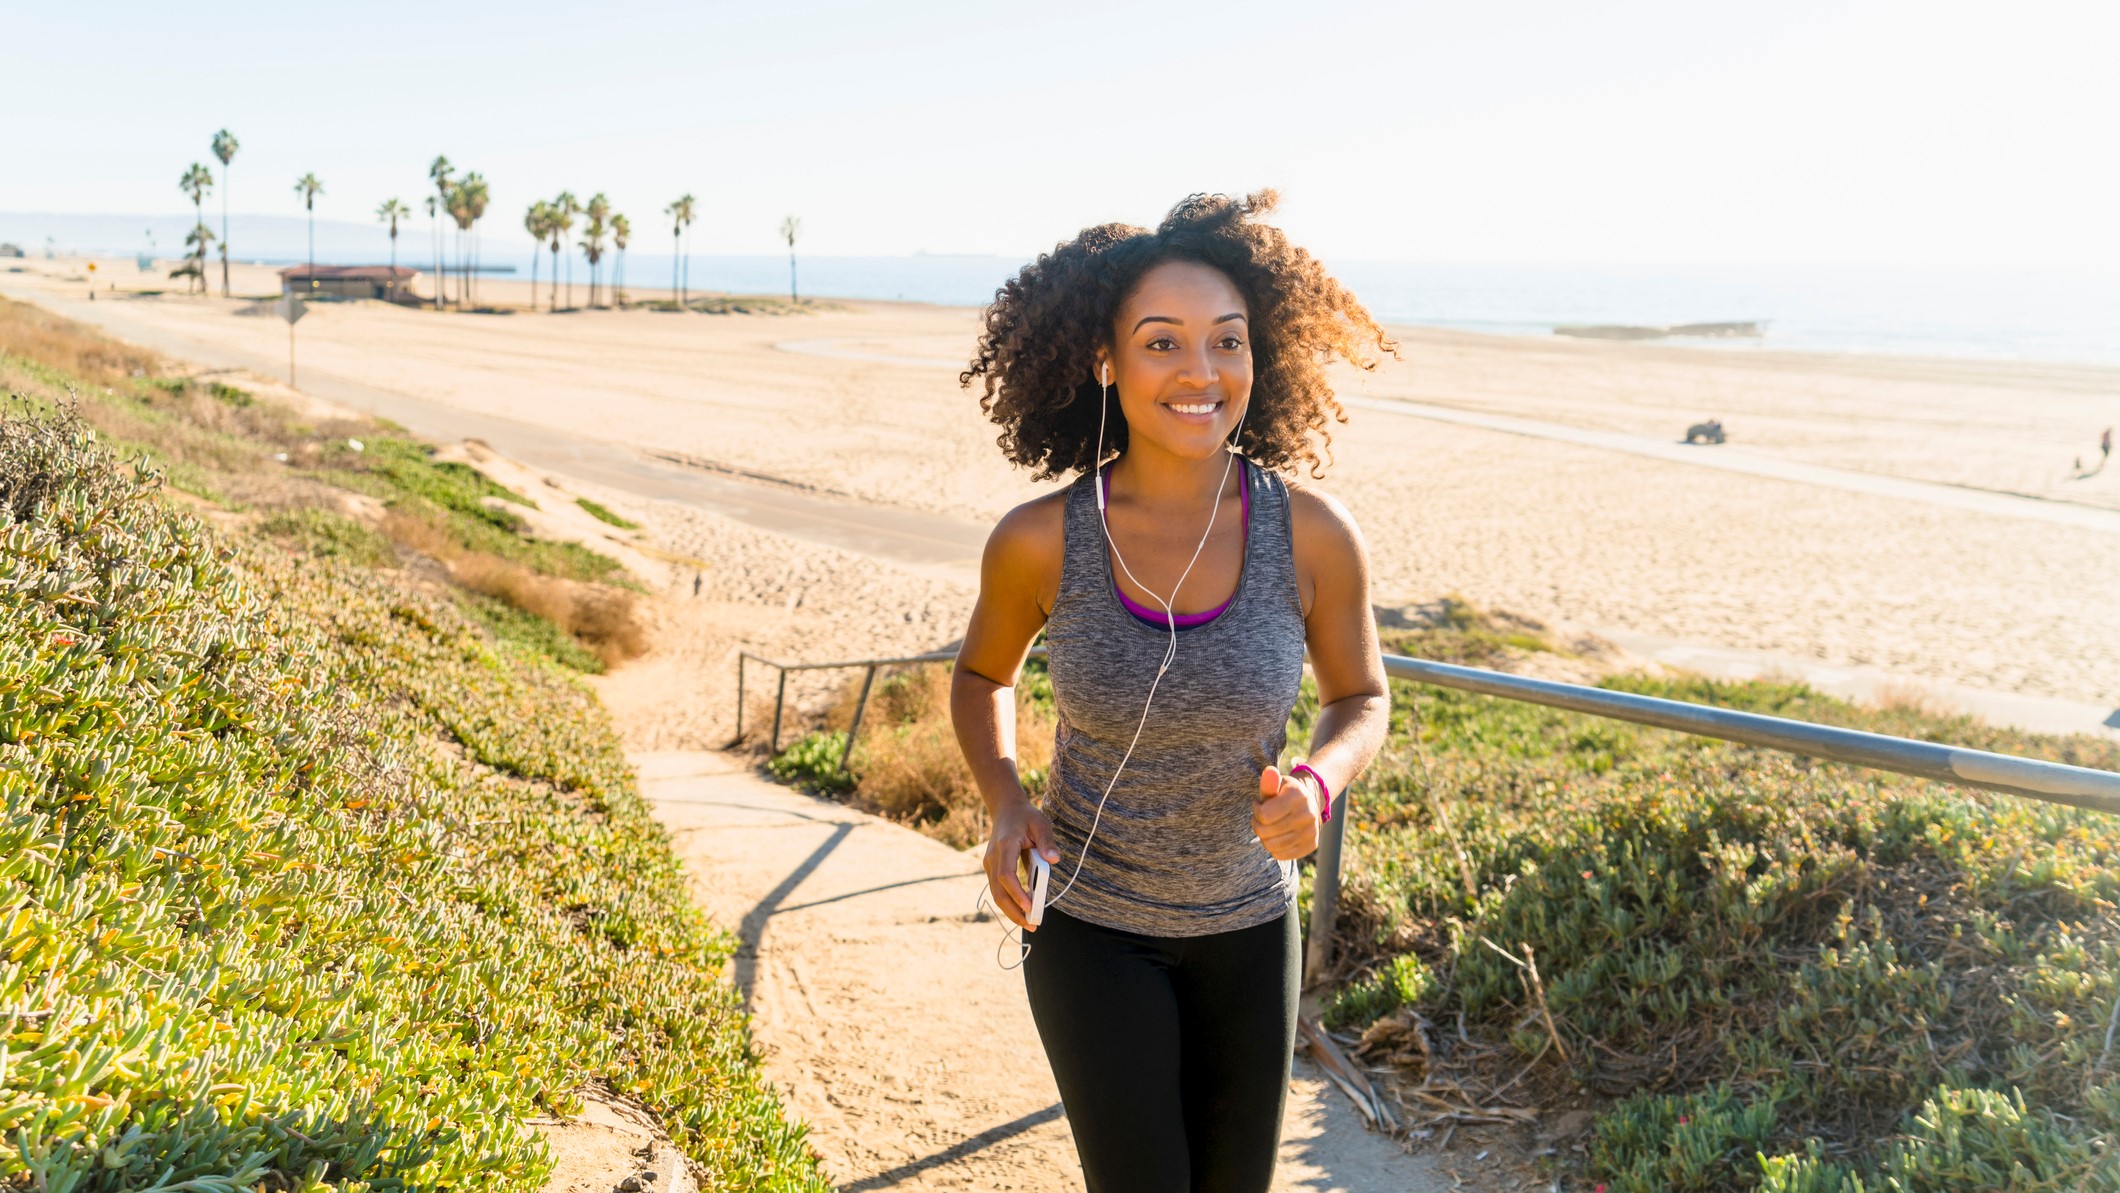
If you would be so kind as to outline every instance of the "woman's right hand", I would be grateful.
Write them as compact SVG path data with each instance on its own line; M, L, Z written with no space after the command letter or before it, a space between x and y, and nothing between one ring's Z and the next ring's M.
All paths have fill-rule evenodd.
M1050 821L1026 799L1019 798L996 815L984 859L984 865L994 905L1009 919L1028 933L1036 930L1028 921L1031 900L1019 878L1018 869L1027 851L1035 848L1048 863L1057 863L1059 858Z

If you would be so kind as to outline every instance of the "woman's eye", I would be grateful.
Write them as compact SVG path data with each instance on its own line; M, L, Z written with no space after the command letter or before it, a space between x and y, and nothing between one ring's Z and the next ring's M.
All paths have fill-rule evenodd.
M1230 336L1223 339L1220 346L1225 350L1233 351L1243 347L1243 342L1238 337Z
M1155 350L1169 351L1177 346L1169 337L1159 337L1149 342L1148 347Z

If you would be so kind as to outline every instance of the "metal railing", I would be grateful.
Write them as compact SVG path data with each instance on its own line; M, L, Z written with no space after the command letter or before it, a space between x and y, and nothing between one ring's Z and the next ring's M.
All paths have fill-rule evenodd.
M1381 657L1389 677L1635 723L2107 813L2120 814L2120 773L2099 770L1673 700L1387 654ZM1339 797L1339 810L1321 836L1315 874L1308 962L1311 973L1323 972L1335 923L1350 792ZM785 664L743 651L739 656L737 738L741 740L745 659L780 669L771 746L777 754L789 671L863 667L867 669L839 763L844 771L879 667L955 660L953 650L912 656L825 663Z
M955 661L956 651L941 651L909 656L816 663L785 663L740 650L738 660L735 740L740 742L743 734L745 677L744 663L748 661L775 668L780 672L770 737L770 752L777 754L783 721L787 676L790 672L815 670L865 668L866 672L841 755L838 769L846 771L854 742L858 734L878 669L885 666ZM1028 656L1044 656L1045 647L1033 647Z
M1544 680L1387 654L1382 659L1391 677L1558 708L1946 782L2110 813L2120 813L2120 773L2074 766L1612 690Z

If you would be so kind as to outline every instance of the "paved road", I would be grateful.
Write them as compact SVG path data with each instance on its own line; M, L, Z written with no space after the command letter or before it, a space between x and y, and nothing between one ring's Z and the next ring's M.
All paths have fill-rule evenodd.
M1342 395L1341 402L1350 407L1555 441L1660 460L2012 518L2046 522L2120 535L2120 511L2016 494L1811 464L1730 445L1696 446L1628 433L1593 429L1432 403ZM960 360L869 352L827 339L782 341L774 347L787 352L912 367L962 368Z
M1671 462L2025 520L2047 522L2120 536L2120 511L1991 490L1945 484L1806 463L1730 445L1696 446L1623 432L1597 430L1550 422L1405 400L1342 397L1345 405L1381 412L1563 442Z
M587 440L537 425L472 412L308 368L297 374L302 392L391 420L428 439L446 443L474 437L529 465L653 499L683 502L723 514L757 528L925 568L937 568L974 579L988 527L920 512L876 507L771 481L723 474L666 460L615 441ZM130 318L125 300L91 302L35 287L0 273L0 292L37 304L164 355L214 368L243 369L267 378L284 377L284 362L236 348L210 344Z

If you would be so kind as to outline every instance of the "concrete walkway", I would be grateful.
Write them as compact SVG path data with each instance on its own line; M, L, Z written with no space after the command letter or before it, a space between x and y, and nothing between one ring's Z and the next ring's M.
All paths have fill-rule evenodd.
M1066 1122L1028 1010L1020 975L996 963L1005 922L972 914L983 879L978 860L892 823L768 782L731 756L708 751L636 754L646 796L674 837L702 907L744 940L731 974L747 998L768 1077L811 1130L811 1139L843 1193L885 1190L1077 1191L1083 1188ZM1275 1193L1424 1193L1451 1187L1430 1158L1407 1155L1390 1139L1366 1132L1352 1108L1304 1061L1299 1060L1285 1126Z

